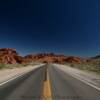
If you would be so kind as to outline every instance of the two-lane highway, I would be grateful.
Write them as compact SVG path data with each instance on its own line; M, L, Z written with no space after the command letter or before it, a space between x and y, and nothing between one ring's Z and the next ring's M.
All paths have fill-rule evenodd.
M92 87L77 79L71 76L65 72L64 72L58 68L54 65L52 64L48 64L34 70L20 77L1 86L0 87L0 100L100 100L100 91Z

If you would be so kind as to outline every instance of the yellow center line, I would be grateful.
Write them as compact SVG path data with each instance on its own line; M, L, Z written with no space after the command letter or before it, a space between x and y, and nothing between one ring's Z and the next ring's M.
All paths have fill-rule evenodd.
M43 100L52 100L51 91L50 79L49 78L48 69L46 74L48 75L46 77L48 78L44 81L43 90Z

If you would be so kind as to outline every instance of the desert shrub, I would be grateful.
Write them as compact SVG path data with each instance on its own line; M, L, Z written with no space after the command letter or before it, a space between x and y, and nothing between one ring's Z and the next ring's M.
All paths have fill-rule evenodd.
M75 65L74 64L70 64L71 67L75 67Z
M0 64L0 69L6 68L7 67L6 64Z

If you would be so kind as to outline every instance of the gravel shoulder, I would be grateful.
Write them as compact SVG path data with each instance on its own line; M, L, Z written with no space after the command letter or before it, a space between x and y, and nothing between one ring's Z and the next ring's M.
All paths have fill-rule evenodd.
M17 68L15 67L11 69L6 68L8 69L4 69L0 70L0 83L2 83L8 80L17 76L22 75L30 71L42 66L44 64L38 64L40 65L29 66Z
M77 69L75 68L71 68L71 67L66 65L54 64L55 66L66 73L69 73L67 74L72 75L81 79L82 80L87 81L87 82L92 84L100 88L100 75L96 74L95 73L82 70Z

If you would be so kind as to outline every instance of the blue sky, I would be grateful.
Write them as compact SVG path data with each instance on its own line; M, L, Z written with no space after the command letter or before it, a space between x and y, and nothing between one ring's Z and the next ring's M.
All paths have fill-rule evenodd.
M100 1L98 0L2 0L4 1L0 1L0 47L7 47L16 48L20 53L24 55L29 53L48 52L62 53L63 54L69 55L84 56L84 57L93 56L100 54Z

